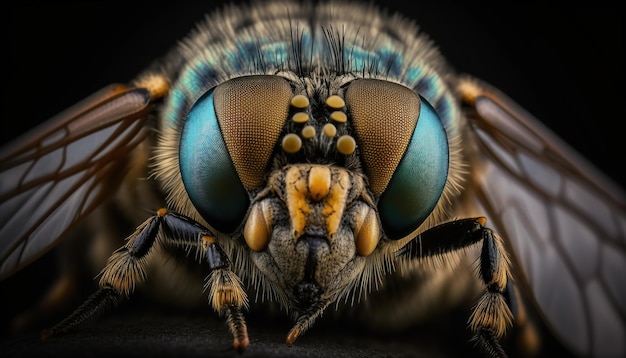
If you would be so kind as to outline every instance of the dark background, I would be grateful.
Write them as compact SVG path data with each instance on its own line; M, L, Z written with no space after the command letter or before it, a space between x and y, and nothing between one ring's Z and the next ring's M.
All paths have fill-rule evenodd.
M498 87L540 119L618 183L626 184L622 123L625 119L623 81L623 13L614 8L579 6L569 3L567 7L547 6L536 3L496 7L465 2L443 1L408 2L382 1L390 11L398 11L415 19L423 31L431 35L450 62L458 71L474 75ZM128 81L183 37L203 15L224 1L201 3L172 2L166 6L107 2L15 5L4 9L3 34L3 100L0 136L2 144L39 122L56 114L109 83ZM83 344L99 347L100 340L112 341L118 328L115 321L98 330L87 328ZM228 341L224 324L219 322L215 331L216 339ZM336 355L348 354L352 347L328 345ZM281 326L276 343L283 349L282 341L289 326ZM43 282L25 281L24 295ZM125 321L134 327L122 327L133 333L142 321ZM146 335L161 334L163 326L147 330ZM304 350L292 350L291 354L304 354L308 343L303 341ZM54 345L35 353L49 354ZM259 352L271 352L276 346L269 346ZM319 339L309 341L310 345L319 346ZM24 296L23 302L30 302L34 298ZM379 350L362 353L375 356ZM108 347L107 352L117 352L114 347ZM154 354L155 347L145 347ZM66 355L62 349L57 355ZM329 355L322 350L320 356Z

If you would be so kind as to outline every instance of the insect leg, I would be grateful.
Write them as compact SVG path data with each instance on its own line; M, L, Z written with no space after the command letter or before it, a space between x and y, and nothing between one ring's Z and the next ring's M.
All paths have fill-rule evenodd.
M504 354L497 340L503 336L507 328L512 325L513 316L504 295L509 275L509 263L503 247L501 238L489 229L485 228L482 234L483 245L480 258L480 277L488 288L475 307L470 318L470 327L475 334L474 339L479 348L489 356L503 356Z
M213 309L221 315L227 315L227 324L234 338L233 347L237 350L242 351L248 346L249 342L246 323L242 313L242 308L246 308L248 304L247 296L237 275L231 271L228 257L209 230L198 223L187 217L173 212L168 212L163 215L164 224L163 228L164 234L163 239L166 244L181 245L190 248L195 246L197 258L201 261L206 262L211 270L204 286L205 290L209 290L209 295Z
M306 331L313 323L324 311L332 302L331 300L322 300L315 303L303 314L299 317L294 326L289 332L286 339L286 343L288 346L292 346L296 339Z
M247 307L247 296L241 285L239 278L230 270L230 263L227 256L219 245L215 240L213 236L203 235L200 244L200 251L206 260L212 270L207 278L204 290L208 289L213 309L221 315L226 315L227 319L227 324L234 338L233 347L237 350L241 351L247 347L249 342L246 323L242 313L242 308Z
M81 306L60 322L54 326L41 332L41 339L46 340L53 336L55 336L66 333L89 318L93 317L102 312L108 307L116 305L119 297L119 292L109 286L105 287L102 287L88 298Z
M467 247L481 241L483 245L480 257L479 276L487 288L475 307L469 320L470 328L474 334L474 340L481 351L490 357L502 357L506 355L499 342L506 330L512 323L512 314L504 296L509 274L509 262L500 237L491 230L484 226L486 221L484 217L474 218L457 220L436 226L419 235L402 248L399 252L399 257L414 259L443 254Z
M95 316L117 303L119 297L123 292L127 297L134 290L135 284L145 279L145 266L147 261L146 257L155 243L157 236L165 211L159 211L156 216L150 218L140 225L128 239L126 244L112 254L109 258L105 269L101 272L100 289L93 294L77 309L66 318L51 328L43 331L40 337L44 340L57 335L66 333L86 320Z
M211 270L206 287L210 287L210 295L214 309L221 314L226 312L228 324L234 337L234 348L243 350L248 344L247 328L240 308L247 306L247 297L238 278L230 269L230 263L227 256L207 228L189 218L160 208L157 214L142 223L127 240L126 244L112 254L101 274L100 289L89 297L83 304L68 317L50 329L42 333L43 339L66 332L89 318L94 316L116 302L120 295L129 296L137 284L146 280L146 266L150 255L155 254L153 248L158 242L190 248L195 247L199 258L205 260ZM162 235L158 234L162 229Z

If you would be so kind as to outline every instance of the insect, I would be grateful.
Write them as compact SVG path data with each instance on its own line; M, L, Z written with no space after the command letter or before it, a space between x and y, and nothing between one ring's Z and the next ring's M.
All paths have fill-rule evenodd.
M348 123L355 127L351 129L349 128L344 128L344 132L349 133L369 132L365 129L358 129L355 117L358 117L357 113L361 113L358 108L360 103L367 103L368 101L360 101L355 99L355 93L360 93L362 91L354 92L356 89L363 88L359 86L364 84L384 84L385 91L395 92L395 89L399 89L400 93L403 93L405 88L418 87L417 94L421 95L424 101L436 102L437 95L431 96L425 88L423 88L424 84L419 85L420 81L414 78L411 80L409 71L404 71L401 75L393 75L394 68L393 65L397 65L399 63L396 61L395 63L392 58L383 57L384 52L376 53L376 56L368 57L364 55L355 54L354 52L349 52L346 54L346 59L338 59L341 56L336 56L333 61L325 61L326 69L334 69L330 72L337 72L343 76L347 76L349 78L334 87L327 85L329 88L334 88L336 91L343 94L344 105L335 107L332 104L326 107L325 100L319 90L319 88L324 88L322 85L317 84L315 81L312 85L308 85L316 90L306 90L306 85L303 86L307 95L309 104L303 108L298 104L290 104L289 111L294 111L298 113L307 112L310 118L307 123L313 123L313 127L316 127L316 136L311 137L317 139L317 136L326 134L323 134L321 123L317 124L314 122L316 119L324 117L321 113L329 111L328 117L336 111L330 111L329 109L339 109L339 112L345 107L344 113L351 119L346 122L331 120L337 130L338 126L340 131L342 131L339 123ZM469 151L472 147L470 143L486 143L489 144L489 139L491 135L494 138L497 138L498 130L495 133L492 132L483 132L483 137L474 137L464 138L462 147L459 143L456 143L459 151L466 152L463 154L464 157L466 154L468 158L464 158L460 162L466 164L455 168L455 165L461 165L453 160L450 160L450 167L448 168L448 178L452 175L453 179L446 179L443 192L448 192L447 194L450 198L455 198L450 200L457 204L449 206L445 212L440 212L437 214L429 214L429 219L422 223L420 219L416 219L418 225L413 229L417 230L416 232L428 232L428 229L435 224L440 222L444 222L455 217L474 217L469 214L477 211L471 204L471 201L465 201L466 199L456 198L461 193L449 188L459 185L462 185L466 193L470 195L477 195L473 190L479 190L485 196L492 196L495 198L506 193L499 193L497 191L498 187L494 187L490 185L488 189L481 188L479 179L475 183L472 179L493 178L490 176L476 172L474 165L469 165L474 163L473 160L478 160L465 151ZM180 111L185 113L190 112L189 110L192 107L194 102L197 99L207 91L210 90L218 84L223 87L218 88L232 88L227 84L236 84L235 87L244 88L246 85L239 85L243 74L250 75L250 74L258 75L263 74L264 76L267 76L268 73L272 74L272 77L262 77L263 82L275 81L274 77L286 78L289 81L298 82L294 80L307 76L303 76L303 69L298 69L298 66L303 66L303 68L312 67L314 56L306 57L307 46L303 46L297 50L304 52L297 56L295 54L290 54L291 59L298 58L303 61L299 64L287 66L282 63L288 61L281 58L266 56L264 58L261 55L268 53L260 52L247 54L252 64L248 64L248 67L244 66L244 70L237 69L237 70L230 69L231 71L223 71L225 73L223 78L213 81L213 85L206 84L206 88L190 95L189 98L186 99L189 103L186 105L185 110ZM532 276L533 278L528 278L530 276L531 269L527 268L530 265L531 268L533 264L523 260L531 260L532 255L525 254L523 246L515 246L517 242L518 245L524 245L524 241L513 241L516 240L514 233L511 232L512 223L505 222L506 215L496 213L497 208L482 207L480 213L475 214L479 216L487 216L487 222L489 227L494 227L496 235L502 235L502 242L496 237L493 238L495 245L505 245L506 249L502 250L502 248L499 250L501 255L505 255L507 250L513 258L520 261L513 261L511 269L511 279L517 278L516 281L524 292L546 293L545 287L543 290L531 286L533 282L540 282L540 281L533 281L536 276ZM278 297L268 297L289 302L288 298L281 297L281 295L289 296L290 293L285 294L276 291L280 291L285 284L270 283L273 282L261 276L260 271L248 267L238 267L236 265L243 265L241 262L246 260L255 260L251 258L247 259L245 246L250 247L252 250L259 249L259 252L263 252L263 248L255 247L259 243L254 240L242 241L241 235L228 235L226 238L216 238L218 240L217 243L223 246L227 246L225 252L228 254L224 255L230 260L233 266L233 272L238 273L243 272L243 274L238 274L253 281L253 288L255 284L258 285L256 288L262 292L274 292L273 295ZM349 172L362 172L365 173L365 177L370 180L370 187L366 189L375 191L371 194L371 199L364 200L366 203L375 213L377 209L380 215L385 215L383 208L386 205L394 206L393 204L384 204L383 195L380 194L381 189L375 189L376 184L371 181L376 181L371 178L375 176L375 173L371 171L369 172L363 168L376 168L382 166L382 163L377 162L374 164L371 161L376 159L372 159L371 155L369 157L370 162L368 165L366 160L365 163L356 163L360 165L355 165L354 161L350 164L350 160L347 159L347 156L353 155L356 156L357 149L360 154L362 151L367 151L368 145L374 145L370 142L370 144L364 143L365 139L355 135L352 136L355 139L355 148L346 151L354 150L355 151L347 154L341 153L343 156L339 156L339 159L336 156L332 160L332 163L337 165L340 168L350 168ZM269 182L279 183L272 187L273 191L280 191L278 188L282 186L287 186L287 181L283 181L281 175L286 175L288 178L294 178L295 183L300 183L306 187L306 184L302 184L302 181L295 180L295 178L298 178L297 173L283 169L283 164L288 163L298 170L304 170L298 165L302 160L299 159L296 162L290 162L290 156L296 156L306 150L306 143L304 145L300 144L302 147L295 154L291 152L289 140L285 140L288 144L279 148L272 147L271 150L260 150L259 152L269 154L271 153L274 156L272 160L277 161L280 165L272 164L273 165L282 168L276 176L271 176ZM358 36L354 33L351 36L349 31L347 34L344 34L338 26L335 29L328 26L323 27L327 32L321 32L318 38L323 39L322 42L328 47L325 51L327 51L332 60L334 58L331 56L334 53L336 55L347 51L337 51L337 49L350 48L352 50L360 48L359 46L365 46L356 41L359 40L367 43L368 37L364 35ZM397 237L390 237L391 241L386 240L388 238L383 236L381 241L373 243L365 241L365 243L361 242L360 246L358 246L362 252L359 253L359 256L369 258L368 260L375 261L376 253L380 251L382 256L383 247L386 243L392 247L394 244L397 248L392 251L404 254L409 252L411 256L419 254L415 252L416 244L405 244L409 246L403 246L403 244L398 244L403 241ZM591 329L591 333L588 332L579 332L583 337L578 336L569 337L561 332L567 344L572 344L572 342L567 340L570 339L580 346L572 348L575 350L580 349L580 352L584 353L591 349L624 349L619 345L619 342L614 342L613 345L599 345L596 342L589 342L586 337L595 337L599 333L604 333L601 329L602 327ZM620 282L619 278L614 277L606 282L603 281L603 285L607 285L608 289L604 289L599 291L609 297L609 301L618 302L615 306L608 305L609 310L613 309L613 316L618 318L611 323L616 324L617 330L616 337L620 337L618 333L623 332L623 307L619 306L619 302L623 302L624 300L619 300L619 291L616 292L611 287ZM246 212L244 215L248 219L240 218L242 224L244 222L252 222L255 229L253 232L258 232L262 230L258 229L259 223L262 224L262 221L257 221L260 219L268 221L266 212L269 210L273 216L275 212L279 214L289 211L290 208L274 209L274 204L259 204L261 208L258 210L253 209L256 204L254 204L249 208L251 216ZM316 164L323 164L323 166L307 167L310 172L313 172L313 177L318 179L310 179L310 182L319 183L325 175L330 175L327 169L327 165L331 164L327 154L314 153L312 158L307 157L306 162L315 162L318 160L322 161ZM623 255L624 255L623 245L608 240L607 237L623 238L623 234L618 234L613 236L602 236L598 239L598 243L613 249L608 252L615 253L617 255L617 259L613 259L612 261L607 261L619 267L614 272L620 272L619 268L623 266ZM294 50L299 47L294 44L306 44L306 37L297 37L304 36L307 33L304 29L295 26L297 23L292 22L293 27L284 28L285 34L282 35L289 35L287 44L293 45ZM189 206L180 204L178 206L183 206L184 208L173 209L200 222L208 221L206 217L219 213L211 213L211 209L208 209L198 204L196 210L206 210L208 212L205 215L200 215L194 211L194 209ZM168 111L165 109L175 107L173 103L173 98L176 98L168 87L167 94L160 100L156 101L159 107L155 108L160 117L167 116ZM617 220L623 220L623 194L617 189L617 199L615 197L603 198L603 203L605 199L608 205L614 205L615 208L613 211L617 215ZM456 90L454 86L456 80L451 78L449 83L441 79L441 84L437 83L435 85L439 85L447 88L451 92L442 98L447 98L448 95L454 99L454 110L460 113L456 115L459 117L459 120L466 117L460 114L461 108L457 108L456 97L452 95ZM267 194L264 186L262 185L258 188L254 184L249 184L255 188L249 190L248 187L244 187L251 197L249 198L253 203L260 202L263 203L266 197L258 195L261 193ZM385 227L385 221L389 224L389 221L394 221L394 215L388 215L385 220L381 219L381 223L383 223L384 233L396 231L396 236L403 236L405 234L402 232L404 228ZM366 214L355 213L354 215L356 219L353 219L358 222L361 221L365 223L376 222L377 220L372 218L369 209L366 209ZM243 328L236 327L233 329L235 331L236 344L245 345L246 338L244 334ZM344 171L330 172L331 177L344 177L348 175L351 185L353 181L358 181ZM385 270L387 270L386 265L376 264L374 271L374 276L388 273ZM367 293L367 290L361 292L360 288L354 289L354 292L348 292L349 290L345 290L344 293L339 294L339 296L355 295L356 296ZM310 282L298 286L301 290L310 294L315 288L315 285L309 285ZM559 328L558 324L566 324L560 321L549 314L547 320L549 324L556 326L557 332ZM253 181L256 179L263 179L261 177L269 174L270 170L267 171L257 172L254 175L249 175ZM583 315L588 314L593 315L589 312L596 307L588 302L584 304ZM445 127L448 145L454 147L454 141L450 138L451 127ZM289 335L289 340L294 340L298 333L297 330L303 330L305 327L296 325L296 331L292 331L292 334ZM292 214L290 216L290 222L292 226L303 221ZM9 159L2 161L3 164L3 175L10 172L4 168L11 167ZM310 240L309 247L317 247L316 245L322 245L318 243L319 240L316 238ZM272 54L276 55L277 53L286 56L285 58L289 58L289 53L274 50ZM356 66L357 70L337 69L342 66ZM191 201L193 201L193 194L186 194L183 192L176 192L176 196L189 195ZM556 257L568 257L567 254L562 251L567 251L567 249L562 249L558 251L561 256ZM436 57L435 66L439 66L439 64L444 62L442 58ZM435 271L444 273L447 272L445 267L437 267ZM437 72L437 76L433 76L433 81L438 81L438 76L445 74L446 72ZM221 224L227 225L222 220L217 220L215 223L208 223L217 226ZM242 249L233 248L228 246L233 245L238 242L240 243ZM524 287L524 277L529 280L531 287ZM266 267L264 264L254 263L259 270L261 270ZM566 164L565 167L561 167L557 173L564 173L568 169ZM548 309L545 307L545 301L542 303L540 297L535 297L539 302L539 306L544 305L543 309ZM291 199L291 203L295 194L285 194L282 195ZM439 112L443 105L434 105L436 112ZM453 150L447 152L453 157L454 155L461 155ZM220 228L222 231L233 231L233 229L227 227ZM387 82L368 82L363 80L383 80ZM305 139L311 139L306 137L305 132L300 132L300 136ZM300 301L307 301L301 292L299 299ZM449 232L446 235L442 235L444 237L457 237ZM3 264L11 262L8 258L3 257ZM389 258L387 259L388 265L390 265L396 261ZM287 74L291 71L297 74L295 75L295 79ZM209 96L208 98L213 98L209 103L215 105L215 97ZM365 226L367 230L377 231L376 228ZM294 272L285 275L286 277L297 276ZM154 91L153 97L160 96L159 91ZM472 130L478 130L481 127L474 127L467 124ZM294 138L293 136L284 136L279 137L282 139ZM593 182L584 185L597 185L598 182L594 180ZM208 232L215 234L216 230L214 228L209 229ZM422 263L423 266L430 267L431 262ZM335 136L327 136L330 138L341 138L343 136L335 135ZM422 243L422 239L416 239L411 242ZM374 279L373 283L377 283L377 280L383 281L382 277ZM319 105L316 107L310 103L315 100ZM180 168L183 170L193 170L193 168L186 167ZM499 166L487 167L497 171ZM439 201L435 207L435 211L439 211ZM278 285L279 287L267 287L262 285ZM208 246L216 245L215 243L207 241ZM245 227L240 230L239 228L234 229L234 231L245 231ZM313 192L313 186L309 184L309 191ZM230 313L235 318L239 312ZM281 63L284 66L280 70L277 69ZM374 109L368 108L365 112L371 112ZM496 320L498 324L501 324L503 319ZM274 95L275 91L264 91ZM274 255L275 259L280 259L280 255ZM283 302L284 307L292 304ZM301 267L309 267L309 269L313 269L311 267L304 264ZM309 318L313 317L317 311L307 317ZM469 208L462 206L463 203L469 205ZM487 164L493 159L485 159ZM475 197L483 200L485 199L478 195ZM313 307L315 302L307 302ZM592 224L595 230L601 229ZM486 155L489 153L485 153L485 158L493 158ZM464 83L463 81L461 84L473 84L472 82ZM374 246L373 252L367 252ZM306 110L298 111L297 109L306 108ZM301 125L301 124L292 124L293 127ZM188 138L180 133L181 138ZM354 186L358 187L365 184L357 184ZM478 255L472 257L473 260L480 256ZM301 317L307 318L306 312ZM288 131L287 129L280 128L281 131ZM163 175L164 169L161 169L161 177ZM427 235L425 233L424 242L426 242ZM3 246L5 244L4 239L6 236L3 235ZM254 42L257 47L254 47L256 50L258 47L258 43ZM250 82L255 85L259 85L257 82ZM253 97L247 95L240 98ZM175 198L169 202L180 200ZM326 78L317 73L320 78ZM467 91L467 88L461 88L463 91ZM336 98L329 95L326 98ZM102 182L100 184L104 184L104 179L100 179ZM304 71L304 73L312 72L309 70ZM172 86L172 89L176 90L176 86ZM291 103L291 96L287 102ZM181 174L184 181L185 174ZM250 253L250 257L257 254ZM462 178L463 176L468 175L468 178ZM246 58L246 56L242 56L237 58ZM214 263L209 263L209 266L216 264ZM362 61L361 64L358 64L358 60ZM211 235L206 235L213 240ZM275 242L273 237L270 242ZM284 117L291 117L291 112L289 115ZM477 122L477 123L489 123L489 122ZM482 146L479 150L485 150ZM104 163L104 160L100 161L98 163ZM612 189L604 189L610 192ZM241 223L235 223L233 227ZM407 247L411 249L403 251ZM448 255L442 255L445 259ZM279 142L277 137L274 141ZM232 156L233 154L230 151L228 153ZM140 122L133 121L132 124ZM524 177L526 181L530 178ZM284 221L277 220L283 224ZM497 118L500 118L500 115L496 115ZM305 127L306 124L302 124L302 127ZM163 145L164 142L157 142ZM242 200L245 201L245 194ZM287 199L280 199L289 202ZM304 207L300 207L301 210L304 210ZM243 258L240 258L239 255L243 255ZM245 277L245 274L252 277ZM567 207L573 206L571 203ZM62 230L62 226L57 229ZM194 244L191 242L188 243L190 245ZM289 82L293 88L294 85ZM363 157L366 157L365 154L362 154ZM506 268L501 268L502 270L506 270ZM534 298L531 295L530 300ZM327 302L321 302L326 305ZM421 69L418 65L416 68ZM308 234L315 237L316 235ZM136 153L140 151L132 151ZM445 242L441 241L441 245ZM503 291L506 295L507 291ZM500 306L503 310L504 306ZM387 66L382 66L383 63ZM362 80L359 83L357 80ZM396 85L401 85L397 88ZM327 89L328 92L333 92ZM347 98L352 98L352 101ZM272 200L267 197L267 200ZM368 203L369 200L373 203ZM373 205L378 202L378 205ZM271 221L274 221L272 216ZM506 240L511 240L511 243ZM298 309L303 309L299 306ZM303 324L308 324L308 321ZM293 37L294 34L298 36ZM165 102L161 104L160 101ZM325 137L318 137L324 139ZM402 224L401 222L395 224ZM526 250L533 250L526 248ZM454 179L455 174L457 177ZM361 31L359 34L363 34ZM260 68L266 66L266 68ZM363 168L359 168L361 165ZM165 214L163 217L167 217ZM364 218L358 215L364 216ZM545 227L547 224L543 224ZM246 241L246 245L243 242ZM261 245L265 245L261 242ZM220 256L220 260L223 258ZM367 286L367 282L364 285ZM540 224L539 227L543 226ZM179 117L176 115L174 117ZM451 117L456 118L456 116ZM110 178L110 176L105 177ZM23 260L28 260L25 258ZM373 151L376 154L376 151Z

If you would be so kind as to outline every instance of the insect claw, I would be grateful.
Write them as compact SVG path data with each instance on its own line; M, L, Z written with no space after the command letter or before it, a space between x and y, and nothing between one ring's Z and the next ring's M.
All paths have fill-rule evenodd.
M243 353L248 346L249 344L249 340L247 336L243 339L239 339L239 337L235 338L233 342L233 348L239 353Z
M292 328L287 336L286 342L287 346L292 346L295 341L299 336L301 332L300 328L297 326Z
M294 327L292 328L287 336L286 343L288 346L292 346L296 339L309 328L312 326L315 321L324 311L329 304L334 301L328 299L322 299L312 304L311 309L306 313L299 317Z
M227 323L232 334L234 338L233 341L233 347L236 351L240 353L244 351L249 345L249 341L246 322L241 311L240 307L236 306L231 306L227 308Z

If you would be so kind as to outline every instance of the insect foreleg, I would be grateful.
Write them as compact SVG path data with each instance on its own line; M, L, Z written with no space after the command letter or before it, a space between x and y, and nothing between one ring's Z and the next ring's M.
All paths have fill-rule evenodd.
M145 279L146 256L150 253L159 232L159 227L163 221L163 217L168 211L161 209L152 217L139 226L131 236L127 239L127 243L112 254L107 261L107 265L101 273L100 289L93 294L78 308L66 318L51 328L43 331L40 336L44 340L60 334L66 333L86 320L92 318L111 306L116 304L121 294L130 295L137 283Z
M489 356L494 357L504 356L504 353L497 340L504 335L507 328L512 325L513 316L505 298L504 293L507 286L508 277L510 277L508 258L503 247L501 238L488 228L483 230L483 245L480 258L480 276L487 288L474 309L470 318L470 327L475 334L474 339L478 347Z
M190 248L195 247L197 258L201 262L207 263L211 271L204 285L205 290L209 290L209 296L213 309L221 315L227 315L227 324L234 338L233 347L238 350L243 350L248 346L249 342L246 323L242 313L242 308L247 308L248 302L247 297L240 280L231 270L230 260L208 229L188 217L161 209L157 217L162 217L163 223L162 228L163 234L161 239L166 244Z
M70 330L88 319L93 317L102 312L108 307L116 305L119 297L119 293L111 287L102 287L89 297L81 306L60 322L51 328L41 332L41 339L45 340L51 337L66 333Z
M101 273L100 289L93 294L77 309L66 318L51 328L43 331L40 337L44 340L60 334L66 333L86 320L96 316L107 308L117 303L119 296L123 293L127 296L133 291L136 283L145 280L145 273L146 257L150 252L156 240L159 229L166 211L160 210L157 215L147 220L137 228L133 234L128 238L127 243L110 256L104 269Z
M456 220L436 226L422 233L412 240L399 251L399 257L415 259L448 253L474 244L482 240L482 249L480 257L479 275L487 289L474 308L469 321L470 328L474 334L474 340L478 347L488 357L502 357L506 356L499 342L507 328L511 326L513 317L504 295L509 275L509 261L503 246L501 238L490 229L484 226L486 219L481 217L476 218Z
M101 312L112 303L116 303L119 295L129 296L137 284L145 281L148 258L155 253L154 247L157 243L196 249L198 259L202 262L206 262L211 270L205 286L211 290L209 294L213 308L219 313L227 315L227 322L234 337L234 347L240 351L248 345L247 328L241 310L247 306L247 297L239 279L231 270L228 257L207 228L189 218L160 208L155 215L141 224L127 240L126 244L114 252L109 258L106 267L101 271L100 289L89 297L83 304L68 317L52 328L41 333L43 339L66 332L86 320Z
M209 289L209 296L211 300L212 306L220 315L226 314L227 318L227 324L234 338L233 345L234 348L241 351L247 347L249 342L246 323L242 313L242 308L247 308L247 296L238 277L230 270L230 264L227 256L217 242L216 243L213 236L203 235L200 242L199 250L209 265L212 270L206 280L205 289Z

